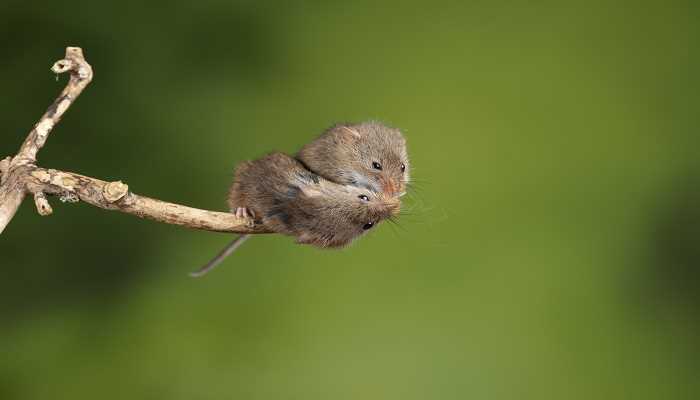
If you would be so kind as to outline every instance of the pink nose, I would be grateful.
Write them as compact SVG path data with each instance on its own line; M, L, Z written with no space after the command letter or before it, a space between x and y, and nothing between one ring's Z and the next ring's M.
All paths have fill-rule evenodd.
M393 179L381 179L382 186L385 193L392 196L396 194L398 190L398 186L397 182Z

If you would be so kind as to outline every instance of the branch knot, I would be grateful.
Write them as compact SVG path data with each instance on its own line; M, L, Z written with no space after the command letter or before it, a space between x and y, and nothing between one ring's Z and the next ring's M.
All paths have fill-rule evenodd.
M120 181L115 181L109 183L105 185L103 191L103 195L107 201L113 203L119 200L125 196L128 192L128 185Z

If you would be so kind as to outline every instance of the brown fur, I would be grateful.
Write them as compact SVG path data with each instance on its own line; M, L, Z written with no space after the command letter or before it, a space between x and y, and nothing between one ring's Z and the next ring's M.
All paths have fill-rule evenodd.
M378 122L366 122L357 124L338 124L328 129L316 139L303 147L297 155L298 159L311 171L335 183L360 187L398 197L404 194L409 180L409 162L406 147L406 142L401 132L397 129L388 127ZM383 169L379 170L373 167L373 162L378 162ZM402 163L405 167L405 171L401 171Z
M321 247L343 247L366 232L363 228L368 223L376 224L397 212L400 205L398 197L375 193L364 188L336 184L307 170L299 161L283 153L273 153L254 161L243 162L236 169L234 182L229 193L229 205L232 211L239 207L245 207L253 215L255 220L275 232L296 237L298 243L310 244ZM367 196L368 202L360 199L362 195Z

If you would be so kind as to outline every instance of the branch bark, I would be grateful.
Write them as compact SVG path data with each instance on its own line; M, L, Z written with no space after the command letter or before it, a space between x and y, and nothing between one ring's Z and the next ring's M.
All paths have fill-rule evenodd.
M49 134L64 114L92 79L93 75L91 66L85 61L82 50L77 47L67 47L65 58L56 62L51 69L56 73L71 72L68 84L30 132L15 156L0 160L0 235L13 218L26 195L32 193L37 210L40 215L50 215L53 211L45 195L56 195L64 202L74 202L81 201L103 209L120 211L129 214L169 224L210 231L246 234L255 233L270 233L248 217L236 217L233 213L203 210L141 196L130 192L127 185L120 181L108 182L74 173L36 167L37 152L44 146Z

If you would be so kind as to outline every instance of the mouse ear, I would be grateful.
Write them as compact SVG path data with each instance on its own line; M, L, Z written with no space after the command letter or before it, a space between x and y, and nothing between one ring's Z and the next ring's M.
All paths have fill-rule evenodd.
M341 137L351 142L353 142L361 138L361 134L355 129L347 126L341 125L342 126L338 126L338 131Z
M319 190L315 188L308 186L302 186L301 189L302 193L307 197L315 197L322 196L323 193Z

